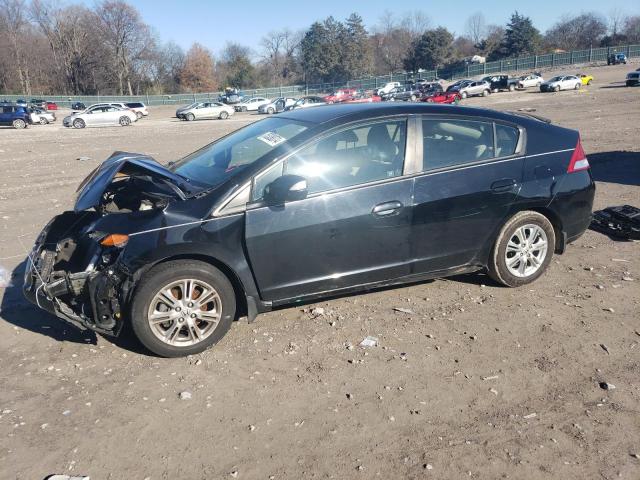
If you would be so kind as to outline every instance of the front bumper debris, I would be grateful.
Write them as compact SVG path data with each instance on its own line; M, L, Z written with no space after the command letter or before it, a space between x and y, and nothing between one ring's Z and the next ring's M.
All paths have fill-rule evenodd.
M23 286L23 293L28 300L50 313L82 330L89 329L108 335L117 336L122 328L122 311L123 286L127 284L128 276L125 269L117 264L100 266L103 256L102 250L96 242L87 239L92 243L89 247L76 245L68 237L58 241L52 241L56 235L56 221L65 214L55 218L41 234L27 260ZM92 259L84 266L83 258Z

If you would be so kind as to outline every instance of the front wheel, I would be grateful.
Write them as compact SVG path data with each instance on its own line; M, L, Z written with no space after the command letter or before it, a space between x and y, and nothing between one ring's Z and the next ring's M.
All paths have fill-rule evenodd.
M512 92L515 90L515 86L514 84L510 84L509 87L509 91Z
M86 124L85 123L82 119L75 119L72 124L74 128L78 129L85 128Z
M43 117L40 117L39 121L40 125L45 125L49 123L47 119Z
M579 90L581 86L581 83L576 83L574 88L575 90Z
M225 111L222 111L219 116L219 119L224 120L228 118L229 117L229 113Z
M190 113L186 115L186 119L187 121L191 121L195 120L195 117L193 113Z
M267 110L268 115L269 114L273 114L275 111L273 107L269 107Z
M464 99L468 98L467 97L467 92L462 92L461 94L461 98Z
M127 126L131 124L131 119L127 116L121 116L119 120L119 124L122 126Z
M540 213L532 211L524 211L516 214L507 221L501 230L493 247L488 267L489 275L496 281L506 286L517 287L531 283L543 274L551 261L555 245L555 233L552 225L548 219Z
M225 275L219 270L204 262L192 260L180 260L165 263L155 267L142 277L135 292L131 308L131 320L133 331L142 344L154 353L164 357L178 357L199 353L219 341L229 329L235 317L236 301L233 287Z
M484 90L482 94L485 97L489 96L490 92L489 90Z
M417 98L416 95L411 95L410 100L413 102L415 102Z
M554 92L559 92L560 90L560 86L556 86L555 88L554 86Z

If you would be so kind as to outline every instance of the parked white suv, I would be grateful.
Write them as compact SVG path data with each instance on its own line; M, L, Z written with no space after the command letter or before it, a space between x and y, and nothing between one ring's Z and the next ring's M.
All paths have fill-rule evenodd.
M271 103L271 100L267 99L263 97L256 97L252 98L246 98L241 102L233 106L236 112L257 111L261 105L265 105Z
M534 87L539 87L544 81L543 77L537 74L530 74L528 75L524 75L519 78L517 82L517 88L524 89Z
M402 86L400 82L388 82L382 87L377 89L375 93L378 95L385 94L391 92L394 88L398 88Z
M149 115L149 113L147 107L144 103L140 102L128 102L124 104L126 105L125 106L133 111L136 115L138 119L140 119Z

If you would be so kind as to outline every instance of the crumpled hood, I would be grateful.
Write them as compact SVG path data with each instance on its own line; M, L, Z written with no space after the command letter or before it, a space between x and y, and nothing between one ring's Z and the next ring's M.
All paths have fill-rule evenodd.
M182 178L159 163L151 157L140 154L124 152L114 152L112 155L82 181L77 190L77 196L74 211L78 212L99 206L103 194L114 178L120 173L128 175L138 173L169 180L176 185L182 185L186 183Z

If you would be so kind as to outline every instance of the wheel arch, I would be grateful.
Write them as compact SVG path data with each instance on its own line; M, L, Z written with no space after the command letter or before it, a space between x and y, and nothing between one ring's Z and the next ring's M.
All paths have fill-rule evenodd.
M547 218L553 226L555 235L555 244L554 253L561 254L564 252L566 245L562 222L561 218L551 209L546 207L537 207L524 208L520 211L527 210L539 213Z
M163 258L142 267L133 274L132 279L132 284L128 291L128 295L127 302L129 303L141 277L150 270L155 267L162 264L173 261L186 260L194 260L209 264L222 272L227 278L233 287L236 298L236 316L239 317L249 314L249 301L247 295L247 290L239 277L227 264L216 258L208 255L196 253L181 253Z

